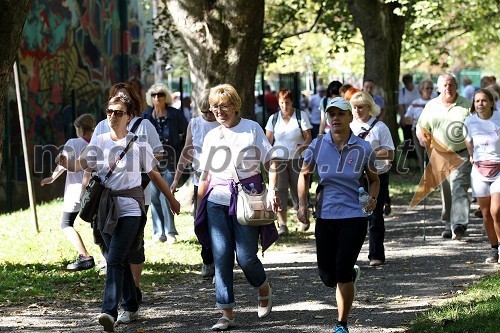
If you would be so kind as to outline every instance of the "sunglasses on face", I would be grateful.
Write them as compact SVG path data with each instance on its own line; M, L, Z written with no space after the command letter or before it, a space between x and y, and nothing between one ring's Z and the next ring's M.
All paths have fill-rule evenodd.
M107 109L106 112L107 116L110 116L114 114L115 117L122 117L128 113L125 111L119 110Z
M209 110L208 110L201 110L201 113L204 114L209 114L213 112Z
M158 97L158 98L162 98L166 96L165 93L161 92L159 93L151 93L151 97L153 98Z

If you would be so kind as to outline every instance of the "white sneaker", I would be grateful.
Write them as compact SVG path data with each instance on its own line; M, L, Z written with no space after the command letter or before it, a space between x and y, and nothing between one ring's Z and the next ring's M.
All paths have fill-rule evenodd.
M127 324L138 319L139 313L138 315L138 311L133 312L129 311L123 311L118 317L116 323L117 324Z
M496 248L492 248L491 247L490 252L485 262L488 263L495 263L499 262L499 250Z
M215 331L224 331L229 329L230 328L235 326L235 321L233 317L233 319L229 319L228 317L223 316L218 320L216 324L212 326L212 330Z
M357 290L357 283L361 275L361 270L359 266L358 265L354 265L353 269L354 275L353 283L354 285L354 293L356 296Z
M103 330L107 332L114 332L114 325L115 321L114 318L110 315L106 313L101 313L98 318L99 323L103 326Z
M167 239L167 243L169 244L173 244L177 243L177 239L175 234L168 234Z

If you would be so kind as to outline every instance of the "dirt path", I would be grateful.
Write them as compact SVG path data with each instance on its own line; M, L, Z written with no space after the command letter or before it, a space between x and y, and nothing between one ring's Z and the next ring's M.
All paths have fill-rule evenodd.
M368 266L366 241L358 261L363 271L350 320L350 333L379 332L403 332L407 323L419 313L459 292L483 275L500 269L500 265L485 264L484 260L488 247L480 219L473 218L463 241L442 240L440 236L442 229L439 219L440 204L427 205L426 239L423 238L423 210L407 211L405 206L393 206L393 213L386 221L387 232L386 243L387 264L374 269ZM244 332L331 332L336 314L333 291L322 284L317 275L313 232L304 244L267 251L263 260L275 293L273 312L265 320L258 320L256 312L256 293L246 282L241 271L235 271L235 289L238 306L235 310L237 327L233 331ZM142 307L140 320L127 326L118 326L115 332L209 332L211 326L220 316L214 305L214 292L212 282L202 280L199 276L189 275L179 284L162 287L156 292L145 295L145 301ZM98 332L100 327L95 319L99 312L100 304L58 303L48 302L18 307L0 306L0 332Z

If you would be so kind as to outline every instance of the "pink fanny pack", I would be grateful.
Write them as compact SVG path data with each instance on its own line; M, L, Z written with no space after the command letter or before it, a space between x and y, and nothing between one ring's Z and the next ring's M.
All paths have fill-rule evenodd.
M481 161L477 161L473 163L477 169L482 176L487 177L489 178L494 177L500 172L500 162Z

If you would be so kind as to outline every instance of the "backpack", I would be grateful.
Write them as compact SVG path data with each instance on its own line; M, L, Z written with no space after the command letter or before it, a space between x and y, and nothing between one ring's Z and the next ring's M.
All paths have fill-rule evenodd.
M304 136L301 124L301 111L297 109L294 109L296 118L301 135L304 140ZM272 123L273 129L274 129L278 119L279 112L277 112L272 115Z

